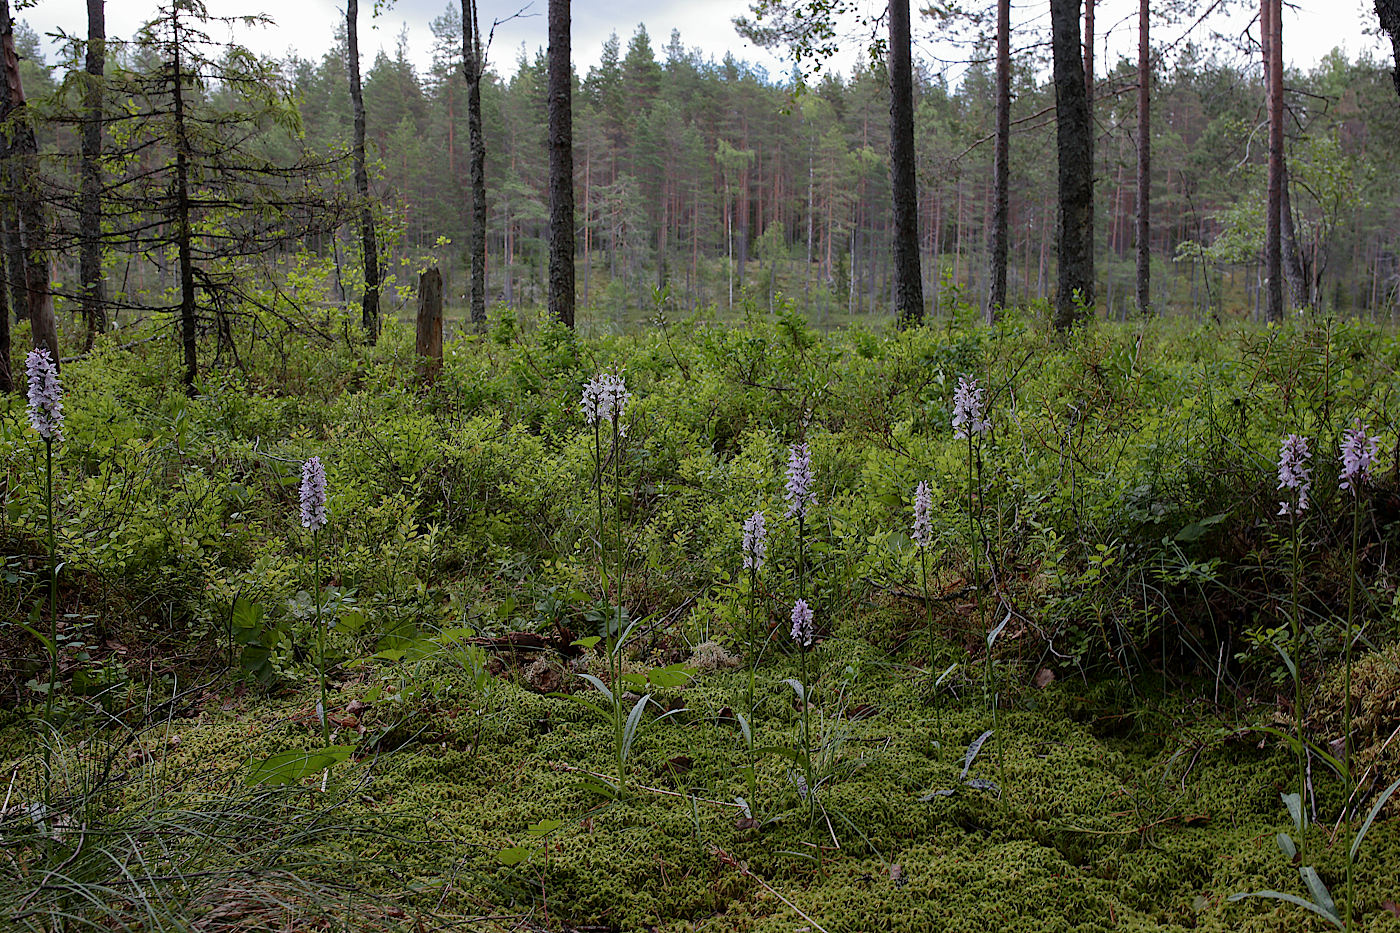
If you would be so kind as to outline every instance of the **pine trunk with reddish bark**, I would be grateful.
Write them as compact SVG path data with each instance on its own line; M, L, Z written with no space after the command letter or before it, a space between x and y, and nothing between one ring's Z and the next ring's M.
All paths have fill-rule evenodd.
M550 220L549 225L549 277L548 300L550 316L571 329L575 326L574 209L572 142L570 0L548 0L548 131L550 162L549 179Z

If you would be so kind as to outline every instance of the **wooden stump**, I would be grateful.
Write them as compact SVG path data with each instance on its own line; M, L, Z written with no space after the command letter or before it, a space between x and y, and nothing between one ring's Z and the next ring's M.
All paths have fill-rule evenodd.
M421 274L418 291L416 342L416 352L420 359L420 373L429 381L434 380L441 369L443 360L443 289L441 272L436 268L430 268Z

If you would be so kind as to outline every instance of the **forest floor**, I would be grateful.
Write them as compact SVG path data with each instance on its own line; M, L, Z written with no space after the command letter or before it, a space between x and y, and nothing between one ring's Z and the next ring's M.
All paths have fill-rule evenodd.
M968 768L967 749L992 723L978 681L948 683L936 702L921 671L889 663L887 652L860 635L864 619L819 645L812 660L834 674L814 710L813 738L821 747L815 821L784 757L760 763L756 801L743 774L749 757L731 707L742 702L748 679L742 668L705 670L683 688L659 691L658 703L679 713L647 730L636 743L626 799L601 799L586 779L615 777L611 726L565 697L540 695L528 686L562 686L535 662L530 674L494 679L489 688L399 719L362 704L365 685L353 676L334 683L329 706L338 744L369 723L393 721L371 747L282 789L244 787L248 765L289 750L321 748L314 685L268 698L221 681L187 690L134 741L126 731L63 737L62 769L94 771L108 761L105 827L88 843L128 862L185 876L183 913L201 929L297 928L695 931L1077 931L1150 930L1289 931L1326 928L1294 905L1268 899L1229 903L1235 892L1302 889L1274 836L1292 830L1279 800L1295 761L1263 733L1235 727L1236 711L1171 697L1148 703L1119 687L1064 680L1021 693ZM1399 930L1400 821L1382 820L1373 827L1355 877L1366 931ZM766 674L756 705L757 743L791 747L800 735L794 694L780 678L799 673L787 657ZM1299 839L1335 892L1344 874L1344 834L1319 824ZM0 734L4 773L37 768L32 729L12 721ZM86 907L73 889L67 909L82 917ZM701 665L726 655L701 649Z

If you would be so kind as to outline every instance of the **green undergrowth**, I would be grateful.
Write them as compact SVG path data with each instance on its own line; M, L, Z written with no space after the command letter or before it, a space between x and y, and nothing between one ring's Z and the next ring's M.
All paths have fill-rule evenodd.
M1293 730L1291 670L1301 670L1308 741L1325 751L1350 727L1370 794L1400 776L1395 720L1398 606L1392 560L1400 525L1393 396L1400 345L1390 332L1318 318L1267 330L1162 322L1093 326L1061 339L1010 313L994 330L943 323L906 332L816 333L789 307L725 328L699 325L589 339L500 317L489 333L456 335L435 385L418 378L409 329L389 321L378 347L335 341L250 346L240 368L210 372L187 398L169 341L107 347L64 367L66 435L55 462L59 683L45 729L47 533L39 446L17 397L0 401L0 545L0 792L0 899L20 929L402 929L966 931L1226 930L1265 933L1322 928L1293 904L1228 896L1267 889L1300 895L1300 877L1274 840L1288 830L1335 894L1346 864L1340 781L1313 755L1314 826L1294 832L1281 797L1297 786L1294 759L1276 728ZM680 687L663 678L631 754L626 800L603 799L586 785L617 778L613 725L564 694L584 696L620 590L624 623L637 623L622 668L634 676L688 662L697 676ZM1400 829L1393 804L1370 829L1356 867L1358 931L1399 930ZM605 370L622 373L632 394L599 521L594 438L579 409L580 387ZM1314 507L1300 526L1306 560L1294 567L1275 489L1279 437L1298 430L1316 443ZM798 661L785 635L798 594L814 608L818 647L809 655L817 807L797 789ZM249 786L250 764L323 746L313 686L319 665L330 671L334 753L281 786ZM1384 437L1375 481L1354 501L1337 492L1336 437L1357 417ZM1341 723L1339 607L1347 604L1352 505L1360 509L1354 723ZM986 387L990 421L975 482L949 420L954 385L970 374ZM782 493L789 444L809 444L817 497L801 546ZM329 522L314 545L298 523L299 464L314 454L326 464ZM750 611L767 634L753 711L756 780L741 733ZM769 516L768 562L753 591L740 567L741 522L758 507ZM910 538L912 490L928 481L933 511L926 551ZM1294 589L1303 614L1302 657L1285 657ZM968 501L983 518L977 562L968 543Z

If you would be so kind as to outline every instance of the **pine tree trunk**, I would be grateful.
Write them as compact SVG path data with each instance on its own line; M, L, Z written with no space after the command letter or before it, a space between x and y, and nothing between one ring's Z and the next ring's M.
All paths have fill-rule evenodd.
M16 251L11 254L10 277L21 281L24 315L30 319L34 346L47 348L58 366L60 354L50 283L50 271L46 240L48 226L37 185L39 180L37 142L23 91L13 39L13 25L8 0L0 0L0 53L3 57L3 78L0 82L0 120L12 124L4 137L8 187L5 198L15 203L15 223L11 231L17 240Z
M913 83L909 0L891 0L889 7L890 30L889 71L891 94L891 170L893 194L895 307L900 328L920 325L923 321L924 311L920 268L913 107Z
M1282 262L1284 275L1294 307L1314 306L1318 297L1312 286L1312 265L1298 245L1291 201L1286 151L1283 160L1281 183L1280 227Z
M994 323L997 313L1006 304L1009 220L1010 72L1010 0L997 0L997 43L995 129L993 216L989 249L991 261L989 294L985 311L987 323Z
M180 55L181 45L179 7L172 7L171 13L173 58L172 89L176 158L176 239L179 267L181 336L185 368L183 381L187 394L194 396L197 371L197 324L192 253L192 230L190 220L189 175L188 160L189 146L184 114L184 74Z
M1395 63L1396 67L1392 73L1397 93L1400 94L1400 0L1375 0L1375 7L1381 28L1391 38Z
M1056 91L1059 211L1058 282L1054 324L1057 330L1067 330L1092 312L1095 301L1092 210L1093 197L1091 126L1079 24L1080 0L1052 0L1051 7L1054 82Z
M12 348L10 316L10 306L8 289L0 285L0 395L13 391L15 387L10 367L10 360ZM3 271L3 261L0 261L0 271Z
M1138 93L1138 109L1137 194L1136 296L1139 313L1144 317L1153 315L1150 284L1151 192L1151 154L1150 91L1152 76L1150 56L1150 19L1149 0L1140 0L1139 6Z
M0 189L4 190L0 201L0 237L3 241L5 282L15 322L28 320L28 300L24 282L25 270L24 250L19 235L19 219L14 192L17 185L13 168L11 151L4 135L0 133Z
M97 334L104 332L107 326L105 284L102 268L101 237L101 198L102 178L100 161L102 148L103 88L105 65L105 0L87 0L88 22L88 40L86 50L85 120L82 133L80 211L80 256L81 308L86 324L85 350L91 348Z
M484 174L485 150L480 88L485 65L476 0L462 0L464 70L468 89L469 177L471 192L471 255L470 318L474 326L483 327L486 320L486 250L487 228L486 195Z
M347 0L347 32L349 79L353 113L353 133L354 180L360 203L360 221L364 274L364 290L362 298L362 327L368 344L376 343L379 330L380 306L380 276L377 241L369 194L366 158L366 117L362 92L358 38L358 0Z
M548 0L548 82L549 185L550 220L549 225L549 310L551 317L572 329L575 323L574 214L571 89L570 0Z
M1268 167L1265 252L1266 276L1266 319L1271 322L1283 322L1282 226L1283 154L1281 41L1281 0L1261 0L1261 31L1265 68L1266 96L1268 115Z

